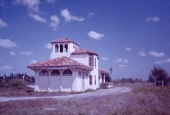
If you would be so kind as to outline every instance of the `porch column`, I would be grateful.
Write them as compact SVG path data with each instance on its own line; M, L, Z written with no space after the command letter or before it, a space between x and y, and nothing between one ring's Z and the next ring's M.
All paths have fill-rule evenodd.
M49 75L48 78L48 90L50 93L50 83L51 79L50 72L52 71L48 70Z
M104 76L103 83L105 83L105 76L106 78L105 74L103 74Z
M59 90L62 91L62 74L63 70L59 70L60 72L60 78L59 76L60 85Z

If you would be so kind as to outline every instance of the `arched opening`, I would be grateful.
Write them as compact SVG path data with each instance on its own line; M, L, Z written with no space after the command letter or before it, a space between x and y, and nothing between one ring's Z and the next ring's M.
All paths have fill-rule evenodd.
M68 45L66 43L64 47L66 53L67 51L68 53Z
M60 76L60 74L59 70L54 70L51 72L51 76Z
M49 74L47 70L42 70L41 72L40 70L39 76L49 76Z
M55 52L58 53L58 45L55 45Z
M78 76L81 76L81 71L78 71Z
M83 70L82 75L83 76L85 76L85 72Z
M61 43L60 48L60 52L63 52L63 45Z
M65 76L71 76L72 74L71 70L68 70L68 69L64 71L63 74Z

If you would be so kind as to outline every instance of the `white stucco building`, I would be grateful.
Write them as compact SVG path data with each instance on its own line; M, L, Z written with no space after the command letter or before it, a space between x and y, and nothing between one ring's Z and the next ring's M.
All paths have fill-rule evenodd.
M83 49L79 49L79 45L73 41L68 39L69 38L64 38L56 40L55 40L51 42L52 46L51 59L46 61L40 62L26 66L31 69L35 72L35 87L36 85L35 91L60 91L69 92L74 91L72 92L84 91L88 89L92 89L95 90L100 87L100 86L103 81L104 84L105 80L105 76L110 73L109 72L98 68L99 60L98 54L89 50Z

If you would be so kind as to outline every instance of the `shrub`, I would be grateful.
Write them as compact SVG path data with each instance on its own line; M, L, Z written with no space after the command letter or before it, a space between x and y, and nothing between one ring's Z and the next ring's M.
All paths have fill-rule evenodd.
M168 74L165 69L164 69L160 67L154 66L152 70L150 70L151 73L149 75L149 79L147 79L151 82L154 82L156 78L156 81L163 81L165 86L168 85L169 81L169 77L170 78Z
M7 82L5 82L3 87L10 87L19 86L23 86L24 84L22 80L18 79L11 79Z

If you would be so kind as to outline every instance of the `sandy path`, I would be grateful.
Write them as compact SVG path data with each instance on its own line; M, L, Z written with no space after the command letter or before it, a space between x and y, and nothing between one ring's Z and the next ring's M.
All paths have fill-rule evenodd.
M93 96L94 97L99 97L111 94L118 94L127 92L131 91L131 88L127 87L114 87L116 88L106 89L102 89L92 92L83 93L79 94L73 94L62 96L49 96L35 97L37 96L33 97L0 97L0 102L5 102L13 100L24 100L33 99L48 98L64 99L67 98L75 98L73 97L81 98Z

